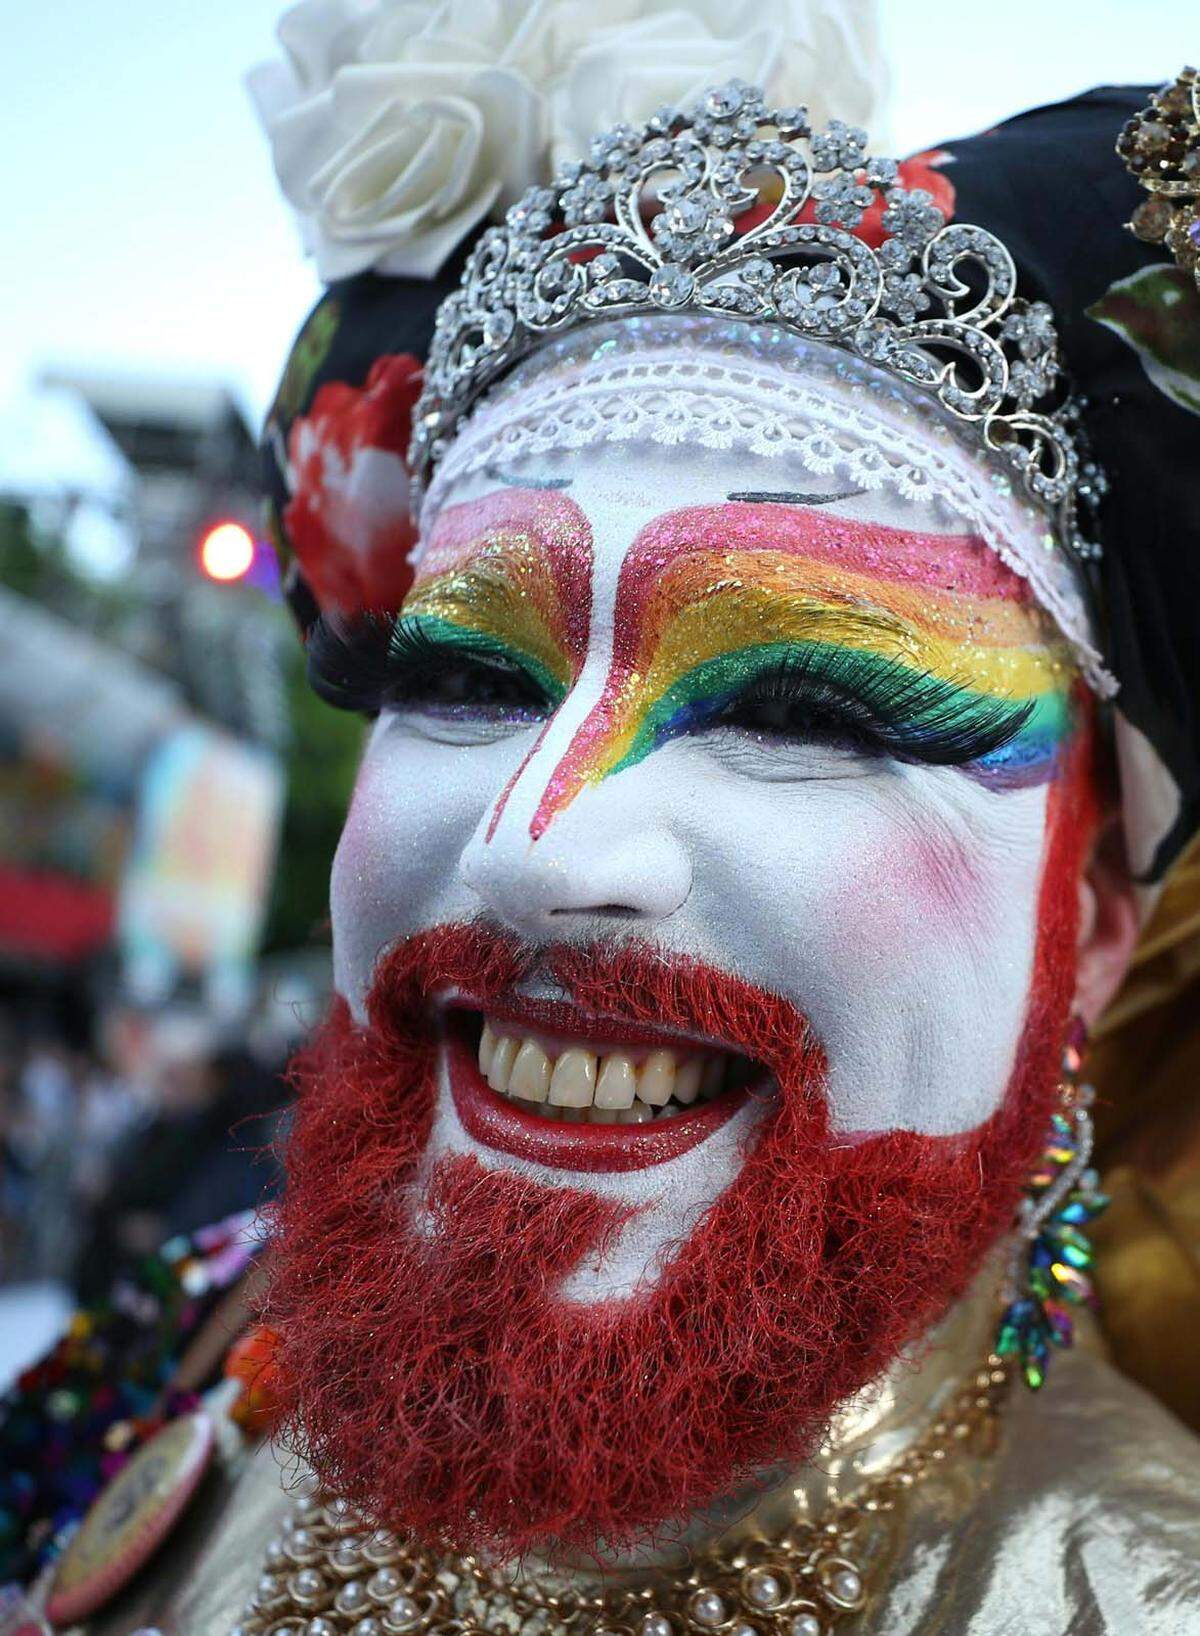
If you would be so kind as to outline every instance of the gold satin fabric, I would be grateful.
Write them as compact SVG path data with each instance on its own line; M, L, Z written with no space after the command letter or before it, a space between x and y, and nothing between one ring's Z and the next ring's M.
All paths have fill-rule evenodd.
M953 1472L914 1492L878 1570L884 1586L861 1628L873 1636L1197 1636L1200 1631L1200 1444L1168 1412L1086 1345L1056 1358L1047 1384L1036 1394L1018 1390L1007 1410L997 1453L965 1474Z
M881 1522L866 1564L871 1598L865 1616L846 1631L855 1636L1200 1636L1200 1446L1167 1411L1110 1367L1094 1344L1061 1356L1040 1393L1015 1392L1002 1417L997 1451L985 1458L954 1457L911 1493L903 1512ZM122 1636L150 1624L170 1636L229 1636L260 1573L267 1545L296 1497L287 1490L295 1471L268 1445L248 1459L234 1482L218 1477L197 1513L134 1590L120 1597L93 1628L97 1636Z
M1198 837L1170 873L1164 893L1142 936L1125 983L1096 1030L1086 1071L1096 1086L1097 1162L1114 1203L1093 1227L1098 1254L1096 1276L1106 1337L1117 1365L1200 1433L1200 841Z

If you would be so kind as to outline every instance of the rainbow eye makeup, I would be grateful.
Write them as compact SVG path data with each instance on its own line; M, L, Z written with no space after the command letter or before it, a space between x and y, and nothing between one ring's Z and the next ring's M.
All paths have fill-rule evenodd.
M995 791L1026 787L1049 780L1073 726L1075 669L1067 647L1041 616L1022 582L972 537L924 534L848 519L804 505L747 502L685 509L660 518L640 532L620 567L614 608L612 658L601 692L551 773L529 827L535 840L582 789L630 768L675 738L720 730L747 735L762 754L814 745L893 762L953 767ZM541 489L505 489L443 512L400 615L342 631L319 625L310 643L310 676L331 702L369 711L407 707L492 721L541 722L542 731L496 804L490 829L584 667L591 619L592 537L586 516L565 494Z
M554 771L531 824L535 839L581 789L634 765L670 739L720 726L933 765L954 765L996 789L1023 786L1048 779L1071 726L1074 669L1063 643L1048 635L1019 582L978 542L956 537L923 535L852 521L803 507L747 504L696 508L671 514L644 530L622 565L615 608L613 661L603 692Z
M511 714L530 720L551 713L564 698L583 664L590 616L592 552L590 527L582 511L564 494L510 488L444 511L421 559L418 574L398 616L361 620L348 628L321 621L309 642L309 673L318 691L333 703L370 712L407 705L462 713Z

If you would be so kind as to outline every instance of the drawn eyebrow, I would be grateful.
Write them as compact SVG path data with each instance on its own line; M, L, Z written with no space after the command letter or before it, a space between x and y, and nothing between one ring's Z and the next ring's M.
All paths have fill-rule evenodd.
M860 496L866 490L852 490L829 493L807 493L799 491L765 491L749 490L732 492L727 495L728 501L814 505L820 505Z
M505 486L543 490L565 490L571 486L571 479L567 477L550 477L544 478L518 477L495 466L489 465L484 468L484 476Z

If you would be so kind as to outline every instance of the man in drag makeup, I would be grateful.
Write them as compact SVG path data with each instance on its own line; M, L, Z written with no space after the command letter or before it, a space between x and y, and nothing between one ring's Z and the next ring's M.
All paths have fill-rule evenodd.
M299 1496L267 1448L239 1480L214 1541L175 1598L174 1628L317 1635L496 1630L657 1636L1200 1631L1200 1457L1186 1428L1111 1365L1091 1311L1092 1222L1106 1202L1093 1169L1085 1046L1197 821L1195 591L1200 112L1195 84L1095 91L898 164L876 157L854 121L870 98L847 68L776 95L777 34L750 81L705 73L693 96L600 134L560 168L514 110L523 34L470 108L442 85L410 6L293 11L282 30L290 58L258 78L281 176L331 283L293 350L265 436L272 515L316 690L372 722L331 881L337 1000L295 1068L298 1099L264 1300L287 1417L280 1438L312 1474ZM427 147L384 94L383 43L429 79ZM412 193L456 118L462 143L428 199ZM546 58L580 19L553 5L536 25ZM840 47L870 57L863 21Z

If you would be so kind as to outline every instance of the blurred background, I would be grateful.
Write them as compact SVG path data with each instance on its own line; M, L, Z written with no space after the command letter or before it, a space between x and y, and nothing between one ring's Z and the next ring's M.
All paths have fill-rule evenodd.
M286 1113L280 1067L328 997L327 876L362 728L310 697L257 517L255 436L288 345L315 294L240 81L245 67L271 52L277 0L211 0L203 7L164 7L156 0L0 0L5 73L0 122L5 217L0 308L0 1385L46 1346L76 1302L97 1298L119 1264L268 1196L277 1179L269 1148ZM1003 8L882 0L893 83L882 148L906 153L1103 80L1162 82L1200 53L1193 0L1132 7L1124 0L1012 0Z

